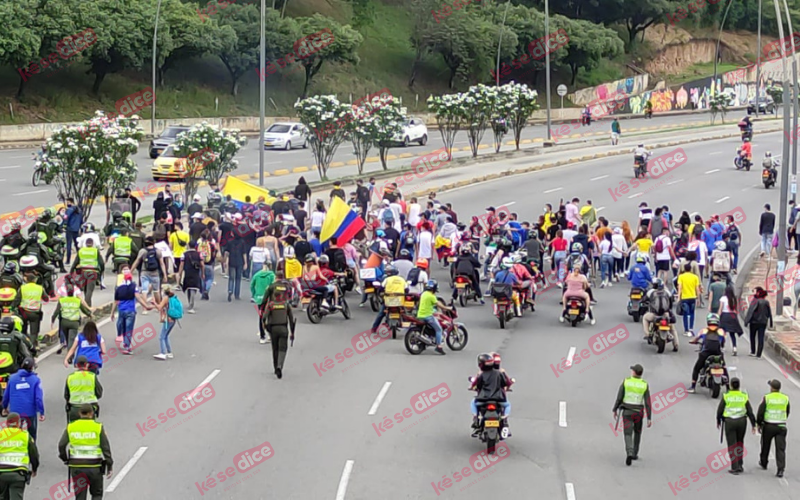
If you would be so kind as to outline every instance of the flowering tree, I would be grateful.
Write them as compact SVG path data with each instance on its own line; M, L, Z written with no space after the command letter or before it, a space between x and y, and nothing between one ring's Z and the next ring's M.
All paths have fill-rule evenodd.
M321 180L327 180L327 172L335 152L345 139L347 135L346 124L350 123L355 117L352 107L344 103L340 103L336 97L331 95L314 96L301 100L294 105L299 119L311 133L309 140Z
M496 116L504 118L505 122L513 131L516 149L520 150L520 140L522 131L527 124L528 120L536 110L540 107L537 103L537 92L528 88L526 84L518 84L512 81L503 85L498 89L500 96L497 101L497 106L495 109Z
M499 93L496 87L488 87L482 84L470 87L464 98L462 104L459 109L463 114L464 123L467 124L468 137L473 157L477 157L478 153L478 147L489 124L492 118L493 112L498 103Z
M720 93L716 93L711 96L709 102L711 114L711 123L713 126L717 114L721 115L722 122L724 125L724 118L726 113L728 109L728 99L727 95Z
M191 129L178 135L174 147L177 155L183 159L176 162L176 169L185 169L186 173L183 189L184 199L188 201L194 196L201 180L207 180L214 183L219 184L223 176L235 170L238 166L238 160L233 159L239 150L246 144L247 140L238 129L222 129L203 121L201 124L192 126Z
M377 133L375 137L376 142L379 146L379 154L383 170L388 170L387 162L389 149L395 144L396 136L402 133L404 123L408 120L406 108L401 108L397 100L389 100L388 102L384 101L384 105L375 111L373 115L375 118Z
M374 145L379 145L383 169L387 169L385 158L389 147L391 138L402 130L402 123L406 116L393 104L392 95L381 96L379 101L375 103L364 103L358 106L354 106L348 111L349 115L345 121L344 127L348 136L352 143L357 160L359 174L363 174L363 166L370 150Z
M57 131L46 141L45 151L40 160L46 171L44 175L45 181L56 186L60 199L73 198L77 206L81 209L84 219L89 219L94 200L104 195L113 194L114 190L127 187L137 178L137 165L130 157L137 152L140 140L144 137L142 129L138 125L138 116L110 118L100 111L96 111L94 118L75 126L66 127Z
M459 93L440 96L430 96L427 102L429 108L435 115L438 127L442 136L443 142L448 154L448 159L452 161L452 149L457 133L461 128L464 121L464 113L461 108L464 98L464 94Z

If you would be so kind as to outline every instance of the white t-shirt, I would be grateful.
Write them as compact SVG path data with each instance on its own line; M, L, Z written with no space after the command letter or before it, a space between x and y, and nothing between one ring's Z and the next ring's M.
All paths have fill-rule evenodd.
M311 227L321 227L323 226L326 214L325 212L314 211L311 215Z
M723 295L720 299L721 312L724 313L729 313L734 312L730 310L730 309L727 296Z
M390 203L390 207L393 213L394 218L394 222L393 226L396 231L402 231L402 223L400 217L402 210L402 206L397 203Z
M612 250L612 254L616 260L617 259L622 258L624 253L627 252L628 248L627 243L623 234L612 234L612 241L614 249Z
M424 292L424 287L429 279L427 272L421 269L418 277L418 281L417 285L413 286L409 285L409 292L419 295Z
M568 249L567 251L569 252L574 236L578 234L578 232L574 230L566 229L567 230L563 230L563 238L567 240L568 244Z
M663 249L661 252L656 252L656 261L668 261L672 258L668 249L672 246L672 239L668 236L662 235L658 236L654 242L653 248L655 252L656 245L659 240L662 241L662 245Z
M87 240L92 240L94 244L95 248L102 249L101 241L98 235L93 233L87 233L77 238L77 244L78 248L83 248L85 245Z
M266 248L262 248L257 246L253 246L250 250L249 254L250 258L253 263L262 263L262 264L266 261L267 253Z
M605 239L603 239L603 240L600 244L600 246L601 254L605 255L606 254L611 254L611 251L613 247L611 242Z
M408 205L408 221L414 228L418 224L420 220L421 206L417 203L413 203Z
M704 266L707 264L708 256L708 250L704 242L700 240L696 240L689 245L689 250L697 252L697 262L699 266Z
M432 247L433 235L428 231L421 231L417 238L419 245L419 253L418 258L432 259Z

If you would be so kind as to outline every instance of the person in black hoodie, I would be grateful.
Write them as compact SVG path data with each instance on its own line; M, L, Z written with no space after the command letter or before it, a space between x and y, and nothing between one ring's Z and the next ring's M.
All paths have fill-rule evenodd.
M130 187L125 189L125 193L119 198L129 199L131 204L132 218L132 222L135 223L138 211L141 209L142 202L138 198L132 195L132 191Z
M153 201L154 219L159 220L162 213L164 213L166 209L166 203L164 197L164 192L159 192L156 199Z
M304 176L301 176L298 181L298 185L294 188L294 197L299 200L307 203L310 200L312 192L310 187L305 180Z
M485 303L480 287L479 271L481 264L477 258L472 253L472 249L471 244L467 243L462 245L454 267L456 276L461 275L469 277L473 288L479 298L482 305ZM457 299L458 289L454 288L452 296L453 300Z
M503 408L504 417L508 417L510 410L510 405L507 401L505 392L510 386L508 377L498 369L496 368L494 358L491 354L486 353L478 355L478 365L481 372L479 376L473 380L473 385L469 388L477 391L477 395L473 400L471 406L474 418L473 423L473 435L476 437L479 429L478 404L490 401L498 402Z
M756 287L754 298L747 311L745 318L744 325L749 326L750 334L750 356L761 360L764 343L765 330L768 322L771 329L774 328L771 307L767 299L767 292L761 287Z
M203 210L203 207L201 203L201 197L199 194L195 194L193 198L193 202L187 207L186 211L190 221L194 214L198 213L202 214Z
M759 233L761 237L761 248L760 257L763 257L767 253L771 253L773 236L775 229L775 214L770 211L771 209L770 204L765 204L764 207L765 211L761 215L759 223Z
M370 197L370 193L369 188L365 187L362 179L357 179L356 197L357 201L361 209L361 214L362 218L366 219L366 215L368 212Z

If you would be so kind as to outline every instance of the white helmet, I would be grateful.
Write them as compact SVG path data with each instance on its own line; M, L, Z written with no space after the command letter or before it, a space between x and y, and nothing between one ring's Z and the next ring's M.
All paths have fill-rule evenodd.
M515 253L513 254L512 255L513 263L518 264L516 263L521 263L523 259L522 260L522 255L518 254L520 253Z
M772 155L770 151L766 151L768 152L765 152L765 157L770 158Z
M726 249L726 245L724 241L719 241L715 242L715 248L718 250L723 251Z
M284 250L284 257L287 258L294 258L295 256L295 252L293 247L289 246L287 246Z
M509 269L513 267L514 263L513 259L509 257L506 257L502 259L501 264L501 268L504 269Z

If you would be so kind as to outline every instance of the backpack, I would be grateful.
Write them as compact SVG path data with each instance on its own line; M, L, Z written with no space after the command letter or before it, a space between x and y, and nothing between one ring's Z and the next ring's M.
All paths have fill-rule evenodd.
M713 269L714 272L721 272L725 273L730 272L731 264L730 253L726 251L715 250L712 255Z
M344 272L348 269L347 260L344 251L340 247L335 249L329 249L330 255L329 256L331 269L335 272Z
M387 208L388 209L384 209L382 216L382 220L384 223L388 222L393 224L394 223L394 219L393 212L392 210Z
M157 252L155 248L147 249L146 248L147 252L145 262L145 269L148 271L157 271L159 268L157 257Z
M663 315L670 311L670 307L669 298L667 294L662 291L653 294L651 302L651 308L656 315Z
M419 279L421 271L421 269L417 267L410 269L407 278L410 286L415 286L419 283Z
M655 250L658 254L659 253L664 251L663 236L661 236L656 239L655 246Z
M171 296L168 302L168 309L167 314L169 318L174 320L178 320L182 318L184 313L183 310L183 306L180 300L177 296Z
M285 325L288 321L288 310L290 306L290 301L292 285L284 280L279 280L272 285L272 292L264 310L264 315L267 320L268 324Z

